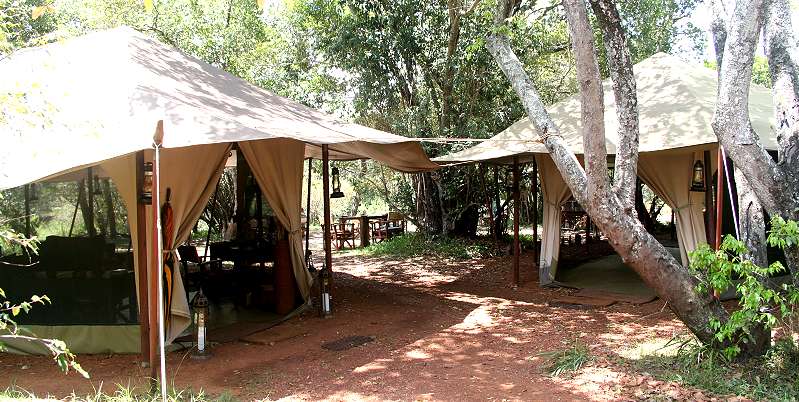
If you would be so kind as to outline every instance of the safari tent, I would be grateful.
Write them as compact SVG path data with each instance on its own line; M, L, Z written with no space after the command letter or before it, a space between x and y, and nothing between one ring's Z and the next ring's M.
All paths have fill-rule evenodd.
M717 152L709 152L709 158L704 157L706 152L718 150L718 141L711 126L715 106L717 82L716 72L706 67L688 65L674 56L659 53L634 65L638 99L640 130L638 175L675 213L677 236L682 262L687 265L687 253L695 249L698 244L707 242L703 212L706 207L705 193L690 191L692 174L695 161L702 161L706 168L718 165ZM543 285L555 281L560 245L561 205L570 198L571 193L543 144L537 140L541 134L526 116L490 139L467 149L433 159L443 165L477 162L501 164L525 163L535 161L538 167L543 199L543 229L539 262L539 280ZM580 160L583 151L582 143L580 99L577 94L547 108L565 141ZM776 150L776 139L773 127L773 108L771 94L767 88L757 85L751 85L749 109L752 124L766 150ZM619 127L611 80L606 78L603 82L605 109L606 148L610 159L615 154Z
M301 201L304 159L321 158L324 148L334 160L370 158L403 172L427 171L438 167L426 157L419 144L400 136L341 121L329 115L268 92L132 29L119 28L16 52L0 62L2 96L0 128L4 133L0 153L0 190L71 174L90 167L113 180L126 206L133 250L133 274L137 286L131 302L142 296L144 271L154 269L142 247L152 251L153 207L139 203L142 162L154 159L154 133L164 136L160 148L160 191L162 201L170 188L175 230L167 243L182 245L208 202L234 145L245 157L265 197L289 237L292 272L302 298L308 300L312 278L306 266L302 244ZM73 351L89 353L140 351L140 328L138 324L71 325L66 322L56 325L30 327L37 335L65 339ZM171 341L190 325L190 313L180 274L176 276L166 339ZM22 351L32 351L28 345L10 345ZM69 294L80 294L80 285ZM101 281L90 286L108 286Z

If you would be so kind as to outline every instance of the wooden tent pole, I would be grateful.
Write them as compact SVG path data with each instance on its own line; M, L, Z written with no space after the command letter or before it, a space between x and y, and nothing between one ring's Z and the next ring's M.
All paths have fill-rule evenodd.
M330 203L329 170L329 152L328 145L322 145L322 156L323 164L322 168L323 192L323 200L324 228L323 233L325 257L325 268L328 272L329 282L329 292L332 296L333 281L332 274L332 255L330 233L331 228Z
M519 228L520 192L519 185L520 177L518 156L514 156L513 163L513 190L514 206L513 215L514 223L513 228L514 232L513 247L513 281L514 285L519 285L520 281L520 255Z
M715 237L713 246L716 250L720 249L722 232L722 216L724 200L723 201L724 193L724 162L725 164L720 144L716 155L718 160L717 165L717 177L716 200Z
M26 184L24 187L24 193L25 227L25 237L29 240L31 237L31 224L30 213L31 215L30 208L30 184Z
M147 253L146 234L146 208L144 203L142 203L140 197L142 190L144 179L144 151L138 151L135 156L136 172L136 196L137 200L136 211L136 226L137 230L136 249L136 254L138 262L138 270L137 274L138 282L138 312L140 327L140 340L141 362L145 362L151 366L155 363L151 360L150 351L150 337L148 287Z
M484 195L486 205L489 218L488 233L493 236L494 234L494 218L493 209L491 203L491 198L487 191L486 184L485 185L486 179L485 177L486 173L486 169L484 164L480 164L480 176L481 188Z
M538 219L539 221L538 212L538 170L537 161L533 160L533 177L532 181L533 199L533 219L533 248L534 268L538 266L539 262L538 233Z
M305 250L305 254L307 260L309 257L309 249L310 227L311 194L312 174L312 163L313 159L309 157L308 162L308 172L307 191L306 214L306 223Z

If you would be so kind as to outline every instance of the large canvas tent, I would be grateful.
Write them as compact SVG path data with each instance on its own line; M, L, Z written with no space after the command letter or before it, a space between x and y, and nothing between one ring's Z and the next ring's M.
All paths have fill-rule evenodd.
M683 263L687 264L687 253L706 241L705 226L703 218L704 194L690 191L692 166L696 160L703 160L704 151L718 150L718 142L710 123L715 109L717 81L716 72L708 68L688 65L672 55L659 53L635 65L634 72L637 87L640 127L638 172L642 180L675 211L678 240ZM555 279L560 242L560 205L570 197L571 193L543 144L537 140L540 136L534 124L526 116L490 139L467 149L433 159L443 165L476 162L512 164L515 159L522 163L535 161L538 165L543 198L543 229L539 269L541 284L550 283ZM576 95L548 107L549 113L572 151L581 159L583 151L582 142L580 97ZM776 150L776 138L773 128L773 106L770 90L754 84L750 90L749 108L752 125L766 149ZM606 147L609 155L615 154L619 127L611 81L607 78L603 83L605 110ZM712 166L718 165L715 151L712 155Z
M288 232L293 270L300 293L307 301L311 278L303 260L301 216L301 190L304 158L320 156L322 145L329 147L330 158L341 160L371 158L403 172L425 171L437 168L426 156L419 144L404 137L345 122L324 113L270 93L232 75L129 28L117 28L39 47L18 51L0 62L0 96L5 97L0 110L0 128L4 133L0 150L0 190L69 174L93 166L112 179L126 205L133 247L142 235L137 229L137 154L143 151L145 160L153 160L153 134L161 121L164 135L160 159L161 200L170 187L175 229L171 244L179 245L186 240L212 194L233 145L238 145L279 222ZM139 350L138 326L64 326L33 329L41 335L76 341L69 346L76 352L134 352ZM176 280L167 340L176 338L190 324L188 304L179 275ZM134 249L134 265L136 272L150 264L140 260ZM151 233L153 224L148 206L146 233ZM147 236L147 248L152 250L151 236Z

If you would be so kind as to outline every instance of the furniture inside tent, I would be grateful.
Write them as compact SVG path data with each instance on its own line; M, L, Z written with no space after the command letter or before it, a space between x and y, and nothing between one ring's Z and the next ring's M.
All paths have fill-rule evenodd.
M151 263L139 260L138 239L146 236L147 250L152 250L152 207L138 204L141 161L153 161L155 132L164 135L160 150L160 191L162 201L170 188L175 230L168 244L182 245L211 197L233 146L242 152L275 216L288 233L292 269L300 295L307 301L311 279L305 263L302 243L301 200L304 158L320 158L323 146L328 148L330 159L345 160L371 158L403 172L427 171L439 167L428 159L419 144L406 138L339 120L324 113L270 93L232 75L129 28L117 28L39 47L21 50L0 61L0 74L7 78L0 83L0 90L12 100L3 104L0 128L5 134L0 147L0 190L63 176L94 166L112 179L127 208L133 254L134 285L139 289L139 271ZM139 325L72 325L66 322L56 325L32 327L34 334L65 340L73 351L82 353L139 352ZM191 323L181 276L176 275L166 337L170 342ZM146 233L140 233L135 223L143 210L146 221ZM23 343L9 346L23 352L42 352ZM71 294L79 294L81 285L76 285Z
M707 242L703 217L705 193L690 192L693 165L697 160L704 161L704 152L718 150L718 144L711 122L715 108L717 81L716 72L705 67L688 65L674 56L659 53L634 65L638 99L640 132L638 173L640 178L675 211L676 226L682 262L687 265L687 253L695 249L698 244ZM438 163L444 165L477 162L500 164L512 164L515 157L520 163L537 161L543 198L543 227L541 251L539 261L539 277L542 285L554 281L557 270L560 241L560 205L572 196L568 187L540 139L540 133L530 119L525 117L490 139L467 149L434 159ZM572 151L581 159L583 138L581 127L581 103L579 95L574 95L547 108L561 135ZM776 137L773 128L773 105L770 91L762 86L751 85L749 109L752 126L766 150L777 150ZM610 158L615 154L619 127L611 81L607 78L603 83L605 132L607 152ZM716 152L711 152L711 166L717 166Z

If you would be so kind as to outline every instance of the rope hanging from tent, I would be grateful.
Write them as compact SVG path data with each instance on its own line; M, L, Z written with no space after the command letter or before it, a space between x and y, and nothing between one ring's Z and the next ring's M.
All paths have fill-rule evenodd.
M739 230L739 218L737 208L735 208L735 202L733 197L731 181L727 161L726 153L723 146L719 145L720 146L721 154L723 159L723 163L726 183L733 217L734 223L735 234L737 239L741 238Z

